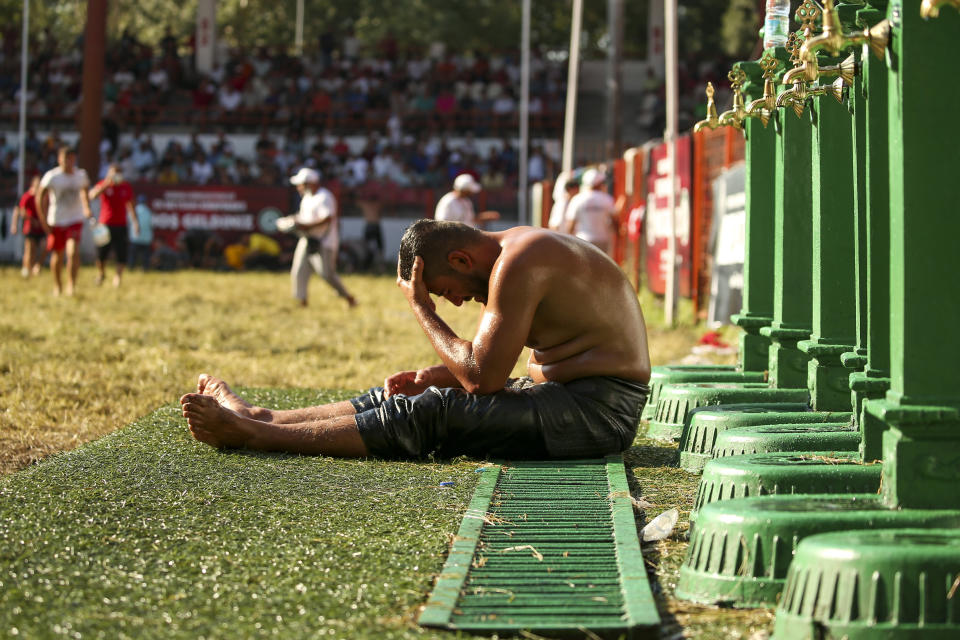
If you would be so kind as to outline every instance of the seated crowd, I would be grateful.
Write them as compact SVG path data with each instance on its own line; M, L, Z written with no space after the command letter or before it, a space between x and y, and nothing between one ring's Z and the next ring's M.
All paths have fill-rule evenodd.
M104 77L104 100L111 117L123 127L189 123L255 127L266 122L282 122L296 127L307 125L354 131L380 127L401 120L418 129L471 130L487 135L515 128L520 76L519 62L516 53L484 55L471 52L448 52L439 43L426 52L413 48L401 50L392 38L366 49L350 34L336 46L325 38L303 56L292 56L281 48L227 48L217 52L221 62L207 74L195 71L192 37L181 43L169 31L155 46L139 41L127 30L119 40L108 44ZM31 84L28 89L28 111L32 119L56 123L72 122L78 112L83 58L80 39L67 47L48 34L38 45L30 60ZM550 61L537 53L532 56L530 111L537 125L558 131L566 79L564 64ZM19 65L16 33L9 33L0 64L0 118L15 118L19 108Z
M221 130L212 143L206 145L196 131L189 136L171 136L163 148L158 148L150 133L137 133L129 143L120 143L118 138L104 137L101 146L101 171L112 161L118 162L126 179L169 185L199 185L288 186L287 177L298 166L310 166L320 171L326 181L337 181L344 189L351 190L373 183L401 188L420 187L446 190L458 174L471 173L490 192L517 185L519 153L511 138L481 145L471 134L451 142L444 137L370 133L360 145L349 145L344 137L307 136L289 131L282 135L265 129L260 132L251 154L238 153L227 134ZM56 150L63 142L56 129L41 137L30 128L26 141L26 175L40 174L56 165ZM552 174L555 161L538 145L533 145L528 160L528 175L531 181L542 180ZM17 170L17 147L0 134L0 181L14 178Z

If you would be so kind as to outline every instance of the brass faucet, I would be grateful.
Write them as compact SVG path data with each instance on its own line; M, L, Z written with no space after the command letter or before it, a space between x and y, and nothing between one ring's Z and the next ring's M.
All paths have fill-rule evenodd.
M819 67L819 72L818 76L820 79L837 77L843 81L844 86L852 86L854 77L857 73L857 67L855 55L852 53L838 64L823 67Z
M737 129L742 129L742 122L745 117L744 101L742 95L741 88L746 78L745 72L739 68L734 68L728 73L728 77L733 93L733 105L731 109L723 113L719 117L720 126L732 126Z
M802 24L802 34L791 33L785 46L791 55L791 61L793 68L787 71L781 81L785 85L793 85L803 82L813 82L816 78L815 70L816 59L813 63L813 68L799 56L803 43L813 38L814 24L821 14L820 7L812 0L804 0L795 13L795 19Z
M832 83L809 86L802 80L795 81L794 88L780 94L776 102L776 107L792 106L798 117L802 115L806 98L822 95L830 95L839 102L843 102L843 88L852 86L857 70L855 55L851 54L839 64L818 68L818 79L835 78ZM805 67L798 67L790 71L800 71ZM794 77L799 78L804 77L799 73L795 73Z
M843 103L843 90L848 86L842 77L837 77L831 84L820 84L810 87L806 90L805 97L809 98L814 96L829 95L833 97L838 103Z
M937 18L939 15L940 6L948 5L960 10L960 0L923 0L921 7L921 15L924 19Z
M746 108L745 113L746 117L756 117L760 119L765 128L773 111L776 107L776 96L774 79L779 63L774 55L765 54L758 64L763 70L764 85L763 94L761 98L752 101Z
M797 83L790 89L784 91L779 94L776 99L776 108L782 108L791 105L798 118L801 117L805 108L805 103L807 95L807 86L803 83Z
M698 132L705 128L715 129L721 126L715 105L714 96L715 91L711 82L708 82L705 91L708 99L707 106L707 118L696 123L694 127L694 132Z
M823 30L820 35L805 40L800 50L800 58L805 64L808 80L816 81L817 51L825 50L835 57L848 48L861 45L867 45L877 58L882 60L889 41L890 25L888 20L883 20L872 27L867 28L860 32L844 33L838 12L832 0L824 0ZM959 4L960 0L951 0Z
M777 96L775 104L777 108L792 106L797 116L801 117L805 107L807 81L804 72L805 67L799 60L799 51L804 37L792 31L788 37L785 47L791 56L791 63L795 66L786 72L781 81L785 85L791 85L793 87L782 92ZM807 8L808 2L806 2L796 11L796 16L803 19L805 33L809 34L812 30L812 22L815 18L814 14Z

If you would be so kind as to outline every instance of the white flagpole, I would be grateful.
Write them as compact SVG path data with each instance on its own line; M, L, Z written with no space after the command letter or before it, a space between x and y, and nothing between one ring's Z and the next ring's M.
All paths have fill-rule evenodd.
M576 102L578 83L580 39L582 27L582 0L573 0L572 7L572 17L569 54L568 59L568 74L566 104L562 158L562 170L566 172L573 171L573 155L576 109Z
M521 225L529 224L528 208L529 180L528 171L529 127L529 96L530 74L530 40L531 0L523 0L522 9L521 60L521 90L519 114L519 135L520 139L518 193L518 220Z
M25 147L26 125L28 78L28 43L29 21L29 0L23 0L21 63L20 102L19 115L19 156L17 180L17 199L24 192L25 182Z
M669 188L668 203L670 215L665 300L665 319L668 325L673 325L675 320L677 297L676 195L676 144L678 120L678 61L677 38L677 0L664 0L666 95L666 128L664 136L667 147L668 179Z

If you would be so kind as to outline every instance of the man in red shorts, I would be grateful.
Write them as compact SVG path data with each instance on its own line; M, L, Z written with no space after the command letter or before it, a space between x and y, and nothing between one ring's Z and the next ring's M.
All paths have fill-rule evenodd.
M45 256L44 247L41 243L45 238L46 234L39 218L36 201L36 195L41 177L36 174L31 180L29 188L22 196L18 205L14 210L10 231L11 235L17 235L20 219L22 218L24 242L22 265L21 273L24 278L39 274Z
M135 236L139 236L139 222L133 205L134 197L132 186L125 181L118 164L111 163L103 180L97 183L89 192L89 199L100 197L101 203L99 221L109 229L109 242L98 247L96 263L98 273L96 282L98 286L103 283L105 276L105 262L112 251L116 262L116 271L113 281L114 288L120 286L123 269L127 261L127 254L129 239L127 224L127 216L131 221Z
M78 245L82 235L83 219L92 219L87 192L89 180L85 170L76 167L76 152L68 146L61 146L58 151L58 166L45 173L40 182L40 189L36 196L41 221L47 234L47 249L52 252L51 267L54 277L54 295L60 295L62 288L62 269L65 252L67 271L66 295L74 295L79 264Z

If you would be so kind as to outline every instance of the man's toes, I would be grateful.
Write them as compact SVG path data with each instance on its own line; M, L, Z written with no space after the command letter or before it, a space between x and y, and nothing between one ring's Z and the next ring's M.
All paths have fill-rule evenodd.
M202 394L210 377L208 374L203 373L199 375L197 385L197 392Z
M197 393L187 393L181 399L181 403L193 404L198 407L206 407L211 408L219 405L215 398L205 395Z
M190 431L196 440L217 448L220 447L219 443L211 433L199 427L191 427Z

